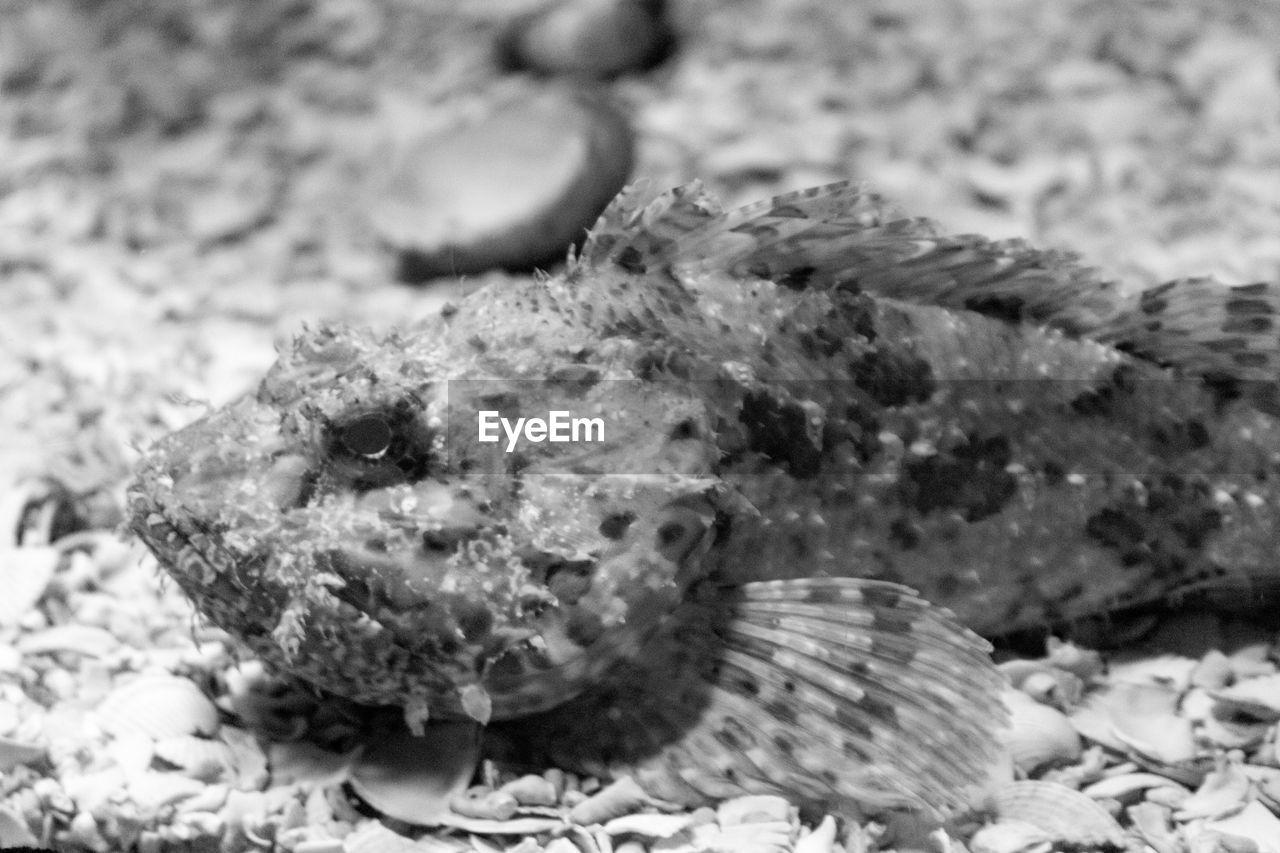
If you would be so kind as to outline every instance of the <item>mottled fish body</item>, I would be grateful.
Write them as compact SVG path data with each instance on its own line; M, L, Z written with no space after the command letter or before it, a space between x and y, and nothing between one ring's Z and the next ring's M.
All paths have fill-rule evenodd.
M1249 605L1280 575L1277 287L1188 279L1128 294L1065 254L940 232L931 222L902 217L862 188L838 183L725 213L694 184L643 204L624 192L561 276L483 289L427 324L385 336L331 326L300 335L256 392L159 443L131 492L133 526L204 613L276 667L361 702L403 705L411 722L442 715L493 721L550 759L594 772L630 772L661 797L693 803L744 792L774 791L838 807L955 806L992 754L1000 682L975 631L991 636L1209 591ZM476 426L487 411L514 420L564 411L602 424L598 440L481 442Z

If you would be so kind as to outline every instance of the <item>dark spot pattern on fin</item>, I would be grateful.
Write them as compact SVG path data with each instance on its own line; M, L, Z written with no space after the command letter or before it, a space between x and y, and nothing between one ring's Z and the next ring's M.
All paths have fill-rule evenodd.
M725 643L722 680L747 672L758 686L758 707L736 715L764 731L780 728L797 732L790 754L778 756L774 772L820 779L833 789L827 797L882 805L900 796L940 805L953 804L954 791L937 790L933 783L947 777L958 787L978 776L992 746L992 721L1002 718L995 695L999 681L986 654L984 642L951 621L947 613L920 600L904 587L877 581L809 578L801 580L752 583L730 591L731 616L718 630ZM858 758L832 777L823 777L834 753Z
M1212 381L1240 383L1253 403L1268 413L1280 414L1280 283L1261 282L1228 287L1208 278L1182 278L1134 293L1125 289L1067 251L1035 249L1019 239L993 241L977 235L945 235L937 224L922 218L907 218L861 184L842 182L787 194L724 213L697 187L682 187L654 202L641 236L630 239L690 283L709 271L727 273L746 279L766 277L787 288L836 290L850 286L866 294L984 314L1006 322L1035 324L1096 341L1184 374ZM634 213L629 221L647 219Z
M594 773L630 774L655 796L691 805L744 794L781 793L796 801L869 810L904 807L946 810L963 806L958 791L987 772L996 752L994 733L1006 714L999 699L1002 679L990 660L988 644L904 587L861 578L810 579L753 583L721 590L707 587L680 608L636 660L623 663L606 684L550 712L500 725L525 745L564 766Z

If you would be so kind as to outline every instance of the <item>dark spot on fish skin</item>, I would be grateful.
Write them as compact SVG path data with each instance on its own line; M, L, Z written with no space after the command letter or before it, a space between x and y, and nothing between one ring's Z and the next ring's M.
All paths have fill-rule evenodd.
M874 349L851 361L849 368L851 377L856 385L882 406L895 407L928 400L937 388L929 362L901 349L878 348Z
M789 269L777 276L775 280L778 285L793 290L805 290L809 285L812 277L817 269L812 266L801 266Z
M1146 529L1141 520L1134 515L1132 508L1105 507L1091 515L1086 521L1085 530L1088 535L1108 547L1119 551L1124 565L1133 565L1141 561L1140 549L1144 541Z
M1005 470L1012 456L1010 443L1007 437L999 435L988 438L971 437L964 443L921 459L913 459L904 464L901 484L906 500L920 512L925 514L937 510L959 510L966 521L973 522L997 513L1017 494L1018 484L1016 477Z
M750 697L758 697L760 688L753 678L742 677L735 680L733 683L734 688L743 695Z
M742 750L742 745L738 740L734 733L725 728L721 728L714 731L713 735L717 741L728 749L736 752Z
M618 252L614 259L615 263L626 272L634 274L642 274L646 272L647 268L642 255L634 246L628 246Z
M568 616L565 626L566 635L576 644L583 647L589 646L599 639L604 632L603 622L598 614L584 607L570 607L568 611Z
M1269 282L1255 282L1249 284L1232 286L1229 291L1234 294L1241 294L1247 296L1259 296L1268 293L1272 286Z
M1264 299L1233 298L1226 301L1225 308L1228 314L1239 316L1267 316L1275 313L1271 303ZM1239 292L1242 288L1235 288L1234 292Z
M793 725L797 722L797 713L795 708L792 704L781 699L777 699L765 705L765 710L784 724Z
M1263 334L1272 330L1274 323L1269 317L1261 316L1231 317L1223 323L1220 328L1222 332L1237 334Z
M791 205L782 205L773 208L765 215L778 218L793 218L804 219L808 218L808 214L801 208Z
M808 427L809 413L796 402L780 400L764 391L752 391L743 396L739 421L747 427L749 449L762 454L775 462L786 466L790 474L799 479L812 478L820 469L821 450L808 439Z
M855 702L841 704L836 708L835 718L838 725L866 740L872 740L872 729L869 721L880 721L888 727L895 727L898 719L893 705L869 695L865 695Z
M920 544L921 536L919 528L907 519L901 517L891 521L889 529L889 539L905 550L909 550Z
M836 448L843 442L849 442L860 461L868 462L880 452L883 446L880 440L881 422L868 406L853 402L844 407L843 418L829 418L824 425L824 447Z
M598 383L601 378L601 373L596 367L580 364L571 364L559 367L551 371L548 376L548 381L554 384L566 385L575 391L583 391Z
M685 538L687 531L687 527L679 521L670 521L663 524L657 531L657 545L659 549L667 549L678 543Z
M1010 323L1016 324L1022 322L1024 318L1025 301L1020 297L1009 294L1003 295L987 295L971 297L964 301L963 306L968 310Z
M1088 389L1072 399L1068 405L1073 412L1082 416L1108 416L1115 413L1120 396L1130 396L1135 391L1133 368L1129 365L1121 365L1114 370L1103 384Z
M805 597L805 601L809 603L824 604L830 604L839 601L839 593L834 589L824 586L816 586L807 590Z
M1185 421L1154 425L1149 428L1149 438L1159 453L1166 456L1173 456L1204 448L1210 444L1211 437L1202 420L1193 418Z
M810 358L828 358L833 356L843 348L844 340L821 325L810 330L801 331L797 333L797 339L806 355Z
M1158 577L1182 577L1190 567L1202 568L1205 558L1200 552L1212 534L1223 526L1222 512L1214 505L1209 487L1201 482L1189 482L1177 474L1168 473L1142 481L1146 499L1131 498L1113 503L1094 513L1086 522L1085 532L1108 548L1114 548L1124 566L1144 565L1150 567Z
M1041 466L1041 471L1044 477L1045 483L1050 486L1055 486L1064 481L1066 473L1065 469L1058 463L1053 460L1045 460Z
M601 522L598 529L601 535L610 540L619 540L624 536L627 530L636 518L635 514L629 511L623 511L607 514Z
M1165 294L1178 285L1178 282L1174 281L1157 286L1144 291L1140 296L1139 307L1142 312L1149 315L1163 313L1168 309L1168 300L1164 298Z
M865 340L868 344L876 342L879 334L876 324L877 310L874 299L854 289L848 288L843 286L830 292L833 305L832 312L828 315L834 327L838 330L847 330L848 334L858 336Z
M1203 342L1203 346L1210 351L1215 352L1229 353L1247 349L1248 345L1248 339L1240 337L1232 337L1228 338L1223 338L1207 340Z
M668 434L669 440L685 440L698 438L700 434L699 426L696 421L686 418L673 425Z
M650 381L660 377L666 378L687 379L691 374L691 368L685 355L676 350L661 346L653 346L636 358L632 365L632 370L641 380Z
M949 598L957 594L962 586L961 581L954 574L948 573L943 573L938 576L935 587L939 596L943 598Z
M1233 354L1232 361L1237 364L1244 367L1265 367L1270 363L1270 358L1267 353L1252 351Z
M546 582L549 590L560 602L571 605L575 604L590 590L592 583L591 572L595 565L589 561L568 561L555 567L550 574Z
M867 759L866 753L860 744L856 741L846 739L842 743L842 752L846 757L864 761Z
M789 757L793 755L795 748L795 743L789 738L784 735L773 735L773 743L776 749Z
M745 269L747 276L765 280L769 280L773 278L773 270L765 261L756 260L749 264Z

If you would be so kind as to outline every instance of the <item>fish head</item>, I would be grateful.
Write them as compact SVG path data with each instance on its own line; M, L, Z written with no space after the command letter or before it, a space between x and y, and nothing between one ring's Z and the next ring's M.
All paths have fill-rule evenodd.
M257 390L160 441L146 458L130 491L131 525L202 613L271 666L361 703L402 706L418 716L466 716L482 722L540 711L572 698L623 658L633 656L702 572L716 532L722 486L713 474L716 453L705 405L686 385L602 379L594 368L532 371L539 381L469 378L465 358L431 340L329 327L305 333L280 358ZM598 416L603 426L595 441L510 440L502 428L495 442L480 438L480 413L497 412L509 423L559 411Z

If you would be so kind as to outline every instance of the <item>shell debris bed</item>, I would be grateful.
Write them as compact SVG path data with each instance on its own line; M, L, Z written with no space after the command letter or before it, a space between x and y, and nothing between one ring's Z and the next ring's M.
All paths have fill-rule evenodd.
M973 795L974 809L945 827L913 825L909 817L860 823L807 814L778 796L739 797L710 810L683 811L653 799L627 777L610 783L549 768L535 775L478 760L474 726L462 723L351 750L363 721L359 711L272 678L253 660L240 660L228 637L195 621L186 599L160 580L150 557L105 530L78 530L55 536L51 520L71 511L50 506L57 493L32 488L8 528L22 531L0 551L4 571L45 558L54 564L27 613L0 629L0 845L41 844L72 851L212 849L356 853L360 851L744 850L817 852L917 850L919 842L994 853L1038 850L1244 849L1280 853L1280 764L1276 752L1280 686L1274 634L1251 624L1212 617L1185 617L1162 626L1149 649L1103 657L1055 640L1041 659L1015 659L1003 663L1013 724L1002 736L1014 779L1000 783L1000 773Z
M943 831L906 820L861 823L805 814L778 798L743 798L715 810L669 811L626 786L547 769L533 776L483 764L478 780L458 769L470 753L466 739L441 744L454 774L423 777L343 750L354 723L341 706L320 707L263 677L220 632L204 625L139 545L120 539L124 484L143 446L248 390L273 360L273 346L306 322L329 317L382 327L436 311L453 295L508 275L489 272L423 289L397 287L360 192L387 179L388 148L440 126L443 102L469 110L500 80L493 39L537 5L523 0L327 0L323 2L10 0L0 4L0 634L0 847L27 845L70 851L292 851L296 853L792 850L809 853L909 850L985 853L1109 850L1280 852L1280 690L1274 634L1209 616L1164 624L1159 642L1098 658L1072 646L1052 646L1043 659L1006 663L1014 725L1006 738L1015 780L979 793L979 809ZM956 229L1074 249L1126 281L1209 274L1231 281L1275 280L1280 267L1280 212L1274 184L1280 148L1280 9L1263 1L967 0L945 11L928 2L831 3L826 0L668 0L678 41L673 62L609 83L635 124L637 173L662 188L700 177L727 205L853 176ZM529 56L558 43L554 27L527 41Z

